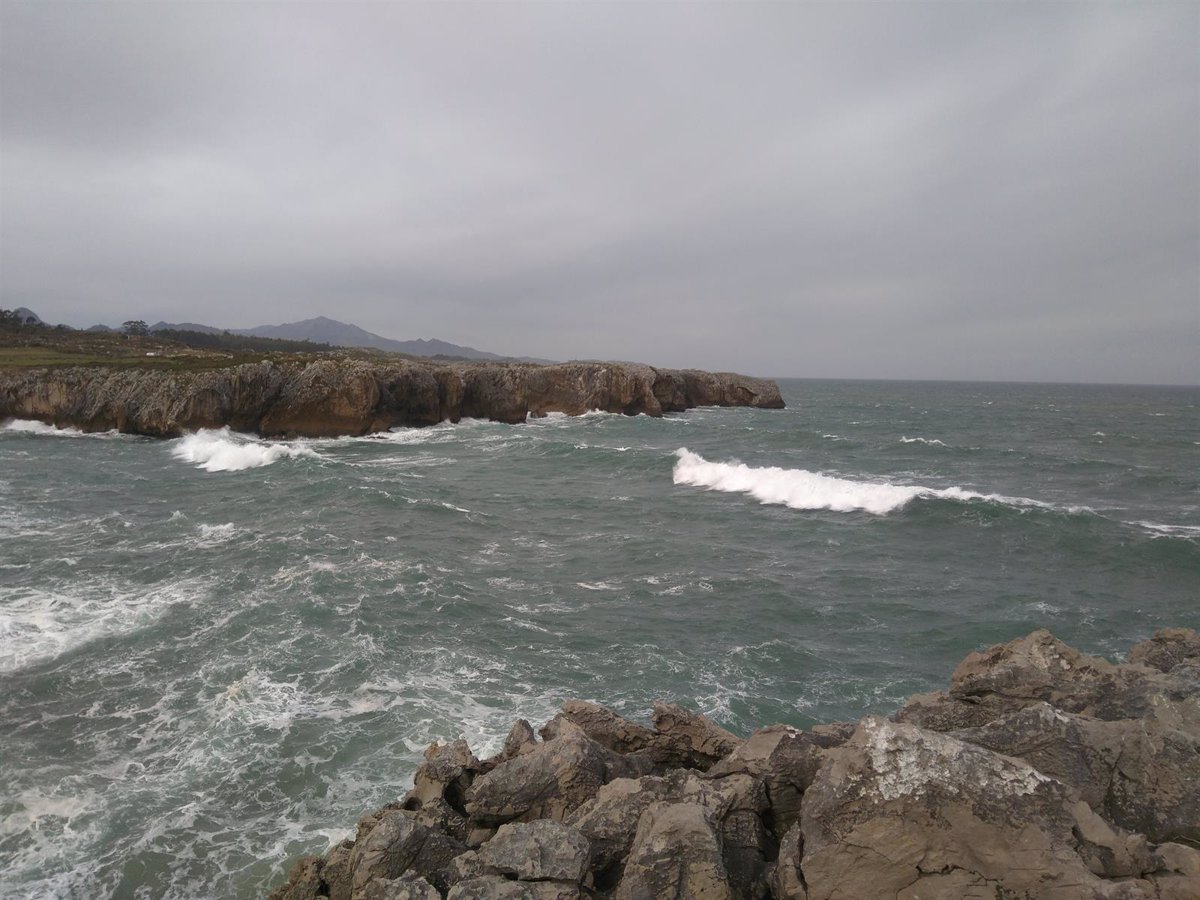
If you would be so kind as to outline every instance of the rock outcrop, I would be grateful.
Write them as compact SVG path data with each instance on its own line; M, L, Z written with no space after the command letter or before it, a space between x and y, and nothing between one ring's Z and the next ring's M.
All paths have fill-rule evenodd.
M1089 898L1113 900L1199 900L1200 888L1200 634L1174 628L1136 646L1123 665L1081 654L1043 631L970 655L955 671L949 692L914 697L891 718L876 717L805 730L775 724L741 739L697 713L658 703L647 727L594 704L571 700L539 733L519 720L496 758L478 760L463 741L431 746L405 799L362 818L355 839L297 862L271 900L349 900L551 898L694 898L700 900L887 898L894 900Z
M699 406L745 406L780 409L784 405L775 381L732 374L663 369L623 363L576 363L549 365L506 363L444 364L401 360L380 362L351 358L327 358L306 362L264 362L207 370L177 371L142 368L90 367L0 371L0 418L24 418L91 431L111 430L160 437L178 436L185 431L228 426L235 430L282 437L328 437L372 433L399 426L424 426L471 416L514 424L555 411L577 416L591 410L655 416Z

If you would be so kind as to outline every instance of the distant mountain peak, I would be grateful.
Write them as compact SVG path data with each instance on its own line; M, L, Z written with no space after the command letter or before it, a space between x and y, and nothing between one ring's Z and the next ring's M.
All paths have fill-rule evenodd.
M367 331L358 326L332 319L323 315L298 321L274 325L262 325L246 329L228 329L229 333L259 337L309 341L336 346L366 348L426 357L441 356L480 360L501 360L510 358L493 353L451 343L434 338L398 341ZM214 333L226 330L193 323L174 324L158 321L150 331L169 329ZM545 362L549 361L525 358L526 362Z

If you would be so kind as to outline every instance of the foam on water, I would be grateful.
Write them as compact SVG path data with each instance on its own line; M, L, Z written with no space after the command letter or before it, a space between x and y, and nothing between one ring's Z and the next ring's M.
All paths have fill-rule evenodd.
M913 443L919 443L932 446L946 446L944 442L938 439L929 439L922 437L916 437L910 438L906 436L902 436L899 441L906 444Z
M1170 524L1157 523L1146 521L1138 521L1131 523L1150 532L1156 536L1185 537L1200 537L1200 525Z
M119 432L113 430L101 432L85 432L73 427L60 427L33 420L12 419L6 422L0 423L0 432L32 435L66 437L91 437L100 438L121 436Z
M674 483L697 486L724 492L749 494L764 504L785 505L792 509L809 510L825 509L840 512L862 511L877 515L883 515L900 509L917 498L936 498L952 500L986 500L1021 507L1053 508L1048 504L1026 498L977 493L958 487L939 489L921 486L851 480L799 469L786 469L778 467L753 467L738 463L713 463L684 447L676 451L677 460L673 474Z
M194 594L193 586L181 581L148 590L135 586L93 581L69 592L20 588L9 590L0 589L0 673L13 672L33 664L55 658L95 639L136 631L155 621L170 607L186 600Z
M192 463L208 472L236 471L269 465L283 459L303 457L320 458L318 454L307 445L292 443L272 443L235 433L227 427L217 430L203 429L179 439L172 448L172 455L183 461Z

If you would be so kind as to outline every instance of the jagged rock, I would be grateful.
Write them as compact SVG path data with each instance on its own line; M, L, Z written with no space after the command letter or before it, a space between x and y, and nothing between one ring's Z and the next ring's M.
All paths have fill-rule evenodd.
M464 740L457 740L445 745L433 744L425 751L425 760L418 768L414 776L414 786L405 799L403 806L407 809L416 810L435 800L443 800L452 809L460 813L465 813L465 798L468 790L482 767Z
M836 722L838 723L819 724L812 727L809 731L818 745L827 748L840 746L850 739L857 728L857 722Z
M592 861L597 887L606 888L614 884L631 846L642 814L654 803L679 795L678 785L667 777L647 776L639 779L616 779L601 787L595 798L584 803L566 818L566 823L577 828L589 841L592 849Z
M555 881L582 884L588 876L591 851L588 840L576 829L548 819L529 823L512 823L501 826L494 837L478 849L456 858L451 865L450 881L454 883L477 877L498 876L524 881Z
M1062 710L1107 720L1141 717L1149 711L1158 695L1178 695L1181 687L1170 678L1140 666L1117 665L1097 657L1087 656L1061 642L1047 631L1039 630L1025 637L969 655L956 669L952 676L951 695L960 698L995 696L1005 699L1016 707L1043 700Z
M406 814L416 822L428 828L442 832L460 842L467 843L471 828L466 818L441 798L435 798L415 810L405 810Z
M442 894L423 877L407 875L394 879L376 878L367 884L360 894L361 900L442 900Z
M325 859L315 856L303 856L296 861L289 871L287 882L273 890L269 896L269 900L315 900L326 895L322 872L325 867Z
M891 717L893 721L939 732L949 732L982 726L1012 712L1022 709L1027 703L994 696L972 697L956 697L945 691L937 691L912 695Z
M981 726L1037 702L1046 702L1058 709L1108 721L1142 718L1165 702L1180 704L1177 714L1192 723L1200 723L1200 664L1193 671L1186 661L1169 674L1143 665L1120 665L1086 655L1062 643L1044 629L1010 642L968 655L953 673L950 691L913 696L892 718L931 730L948 731Z
M771 874L770 883L772 895L776 900L807 900L807 892L801 868L803 849L803 842L799 821L790 827L780 842L777 860Z
M534 731L529 722L519 718L510 731L504 742L501 758L507 760L536 747L537 741Z
M402 811L392 811L381 817L378 823L363 840L356 842L350 858L351 888L353 900L358 900L359 895L374 878L394 879L411 872L427 879L440 890L445 890L446 884L443 871L453 858L466 851L466 847L451 837L417 823Z
M481 877L461 882L450 889L446 900L580 900L583 896L578 885L556 882L531 882L513 881L496 877Z
M706 716L693 712L675 704L655 702L653 712L653 720L656 731L664 735L684 741L689 749L691 757L686 761L691 767L705 769L732 752L741 742L740 738L717 725Z
M718 851L732 894L739 897L758 896L768 857L774 856L774 843L761 820L767 805L765 790L759 780L741 773L715 778L700 778L692 771L676 770L665 775L616 780L602 788L595 799L582 806L567 820L592 842L594 871L597 888L605 888L615 882L623 861L628 857L646 811L658 804L680 803L698 805L704 809L719 840Z
M1191 659L1200 659L1200 633L1192 629L1181 628L1173 629L1160 629L1151 638L1134 645L1128 656L1128 662L1146 665L1164 672L1169 672L1177 665Z
M1134 720L1105 721L1063 712L1039 702L981 727L952 732L958 738L1022 760L1076 789L1083 800L1115 824L1127 830L1141 832L1154 841L1200 839L1200 740L1178 729L1157 714Z
M823 751L835 743L835 738L803 732L788 726L776 725L758 730L705 773L709 777L717 777L743 772L763 782L769 807L768 824L778 841L799 818L802 794L812 782L824 761Z
M1147 877L1159 892L1154 900L1196 900L1200 895L1200 849L1175 843L1164 843L1154 849L1153 857L1155 866L1154 872Z
M346 839L338 844L327 853L321 875L330 900L352 900L351 860L355 843Z
M559 713L539 730L544 740L550 740L557 736L560 722L566 720L577 726L590 738L605 747L619 753L630 753L646 749L653 744L657 735L653 730L632 722L600 705L584 701L573 700L565 702Z
M547 741L557 735L561 722L569 722L583 730L589 737L608 749L626 756L631 763L648 766L649 770L709 765L708 757L698 758L689 735L682 733L661 733L630 721L610 710L590 702L574 700L566 702L560 712L540 729L540 733Z
M1140 837L1115 831L1065 786L1024 763L938 733L867 716L847 745L829 752L829 760L806 793L802 818L803 857L801 866L810 900L840 897L890 897L953 898L1007 895L1053 898L1116 897L1123 888L1103 878L1128 878L1152 870L1147 845Z
M636 774L624 759L591 739L580 729L568 721L560 725L556 738L539 745L529 752L502 763L490 772L476 779L467 794L466 809L473 824L484 827L493 827L512 821L529 821L545 817L560 821L585 801L595 796L601 786L614 778Z
M642 815L622 877L613 895L616 900L643 900L647 898L674 898L692 900L732 900L733 896L723 862L720 843L714 826L712 814L699 803L675 802L659 803L650 805Z

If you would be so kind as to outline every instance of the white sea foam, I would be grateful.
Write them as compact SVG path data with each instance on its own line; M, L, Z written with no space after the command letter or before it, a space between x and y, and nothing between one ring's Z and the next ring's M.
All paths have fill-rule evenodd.
M900 440L903 443L919 443L934 446L946 446L944 442L938 439L929 439L922 437L916 437L910 438L906 436L902 436Z
M1200 536L1200 525L1163 524L1146 521L1137 521L1132 523L1158 536L1170 536L1174 537L1183 536L1187 537L1194 536Z
M32 664L54 658L95 639L136 631L155 621L173 605L185 601L193 593L190 584L179 582L149 591L135 587L91 582L70 593L20 588L10 591L0 591L0 673L12 672Z
M0 423L0 432L35 435L65 437L112 437L121 436L119 432L113 430L101 432L85 432L73 427L60 427L33 420L12 419L6 422Z
M318 454L309 447L300 444L267 442L244 435L233 433L227 427L217 430L204 429L185 436L175 443L172 453L175 457L210 472L235 471L265 466L287 458L308 457L319 458Z
M203 547L211 547L225 542L234 538L238 530L233 522L216 525L201 524L198 526L199 538L195 541L194 546Z
M955 500L984 500L1022 507L1053 508L1048 504L1026 498L977 493L958 487L936 489L918 485L906 485L845 479L800 469L787 469L776 467L752 467L744 464L710 462L686 448L679 448L673 475L674 483L692 485L730 493L747 493L764 504L777 504L804 510L826 509L839 512L860 511L882 515L898 510L917 498L935 498ZM1083 506L1071 510L1084 511Z

